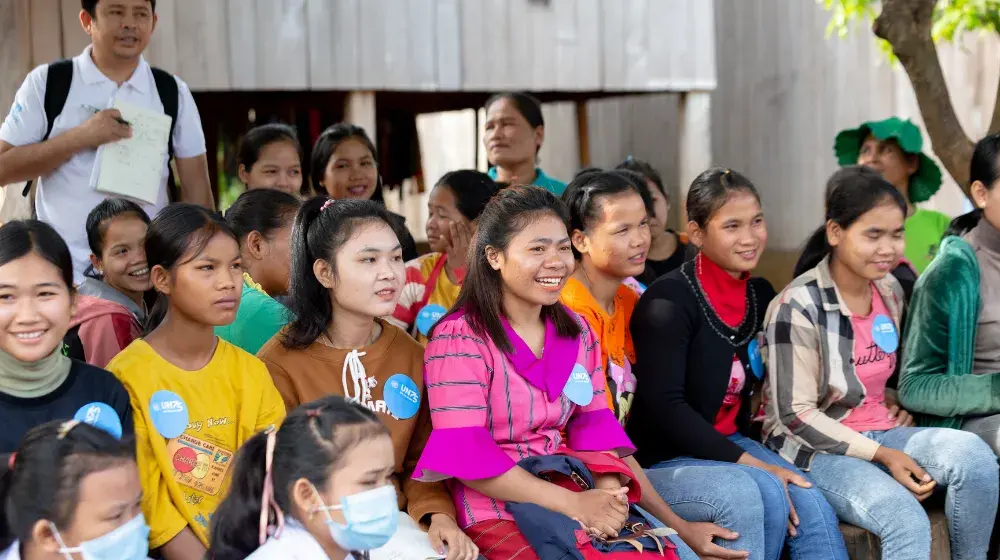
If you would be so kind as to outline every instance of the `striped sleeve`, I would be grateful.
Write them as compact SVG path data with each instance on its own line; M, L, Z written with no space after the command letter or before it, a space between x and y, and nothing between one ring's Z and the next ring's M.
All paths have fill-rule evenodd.
M515 466L515 462L502 451L487 428L488 386L491 377L488 364L489 348L482 338L473 333L463 317L445 319L436 329L425 350L424 373L433 430L414 471L414 478L423 481L434 481L452 478L475 480L499 476ZM477 461L469 461L468 457L475 457Z

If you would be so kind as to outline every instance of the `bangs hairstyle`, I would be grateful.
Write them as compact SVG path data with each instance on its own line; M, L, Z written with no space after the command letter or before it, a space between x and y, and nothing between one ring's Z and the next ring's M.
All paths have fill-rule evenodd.
M313 188L317 193L326 194L326 189L322 184L326 170L333 155L339 145L345 141L352 139L360 141L370 152L377 171L379 166L378 153L376 147L367 133L363 128L354 124L341 122L330 126L320 134L313 146L310 165L310 177ZM382 178L379 172L376 187L371 200L384 204L384 198Z
M486 174L475 170L458 170L447 173L439 179L435 186L446 188L455 196L457 210L470 222L475 220L479 217L489 201L500 189L499 185Z
M601 218L603 204L611 198L623 195L636 194L640 196L647 213L647 218L653 213L650 195L642 176L634 173L621 171L604 171L599 170L579 174L569 183L562 196L562 200L568 208L570 221L569 230L571 236L574 231L585 232ZM574 245L572 249L575 259L579 261L583 257Z
M274 189L252 189L242 193L225 213L225 219L236 235L241 245L252 231L256 231L266 238L270 238L275 231L292 223L301 203L298 198L288 193Z
M500 317L506 315L503 305L503 283L500 273L491 267L485 254L489 247L506 254L512 239L516 234L541 217L548 215L556 217L569 229L569 217L565 205L551 193L541 187L527 186L516 186L501 190L488 204L480 216L471 248L467 274L457 301L446 316L462 309L471 328L477 335L490 338L501 351L508 353L514 351ZM552 305L542 307L542 317L553 322L559 335L563 337L578 337L581 331L580 326L563 305L558 302Z
M88 215L86 221L86 230L88 242L91 251L96 257L101 258L104 247L105 236L112 220L123 216L136 218L142 221L148 226L151 222L150 218L140 206L131 200L115 197L102 200Z
M126 464L135 462L133 441L120 441L101 429L79 422L58 420L34 427L24 437L14 456L13 470L9 468L10 455L5 455L0 462L0 532L0 550L7 548L16 540L30 544L34 527L41 519L50 521L63 531L72 524L79 500L80 485L86 476Z
M389 437L389 431L367 407L338 396L328 396L300 406L290 412L276 432L271 474L274 494L273 500L285 515L294 515L292 494L295 483L302 479L308 480L320 493L326 492L331 475L341 468L348 453L359 444L379 437ZM243 560L259 547L258 530L262 507L262 492L267 474L266 463L268 433L264 431L248 439L237 453L229 492L212 517L210 545L207 557L216 560ZM273 513L269 512L268 524L277 523Z
M197 258L216 234L224 234L239 243L239 239L231 228L218 213L198 205L187 203L173 203L164 208L150 224L145 240L145 249L147 264L150 270L158 266L170 272L177 266L190 262ZM158 326L165 316L168 308L168 299L163 293L157 293L156 301L149 313L144 333L148 334Z
M49 224L36 220L20 220L7 223L0 227L0 267L23 257L33 252L57 268L66 287L71 294L75 292L73 269L71 254L65 242L57 232Z
M286 348L306 348L315 342L327 329L334 319L330 290L322 285L316 277L313 267L317 260L324 260L336 271L336 254L344 244L363 228L375 224L385 225L401 240L404 232L398 221L392 218L384 206L374 201L350 199L336 200L327 206L328 196L318 196L304 203L296 216L291 237L291 273L289 302L294 319L289 325L287 333L281 340Z
M837 170L829 179L826 186L825 221L809 238L792 274L796 277L818 266L820 262L832 252L827 236L827 228L826 223L832 221L846 231L866 213L882 205L895 205L906 217L907 203L903 195L877 172L865 166L849 166Z

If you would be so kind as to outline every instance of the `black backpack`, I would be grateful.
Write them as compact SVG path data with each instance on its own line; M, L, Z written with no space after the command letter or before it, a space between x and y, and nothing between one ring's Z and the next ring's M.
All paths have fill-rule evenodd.
M52 131L55 119L61 114L67 100L72 82L74 68L72 59L65 59L49 64L44 99L44 109L48 123L46 133L41 142L47 141ZM172 119L170 129L168 143L168 160L173 158L173 136L179 109L179 91L177 83L173 75L161 69L152 67L152 72L158 94L164 109L164 113ZM170 169L167 185L170 202L177 200L176 186ZM28 181L22 192L23 196L28 197L33 181Z

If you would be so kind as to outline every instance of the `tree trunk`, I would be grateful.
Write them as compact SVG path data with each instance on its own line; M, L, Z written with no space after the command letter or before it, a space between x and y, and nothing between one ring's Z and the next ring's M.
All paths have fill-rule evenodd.
M974 145L959 123L947 87L931 32L933 12L937 0L882 0L882 11L873 24L873 32L879 37L888 41L907 74L914 90L920 111L934 151L948 172L969 197L969 167ZM1000 126L999 118L995 111L992 124Z

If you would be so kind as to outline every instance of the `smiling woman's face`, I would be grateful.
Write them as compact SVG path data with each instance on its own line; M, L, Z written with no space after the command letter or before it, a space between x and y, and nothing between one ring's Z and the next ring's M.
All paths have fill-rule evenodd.
M73 314L73 296L58 268L35 252L31 252L0 267L0 350L23 362L36 362L48 356L61 345Z
M336 200L348 198L366 200L371 199L375 191L378 180L378 171L374 155L364 142L356 138L347 138L339 143L328 161L321 186L325 190L329 197Z

